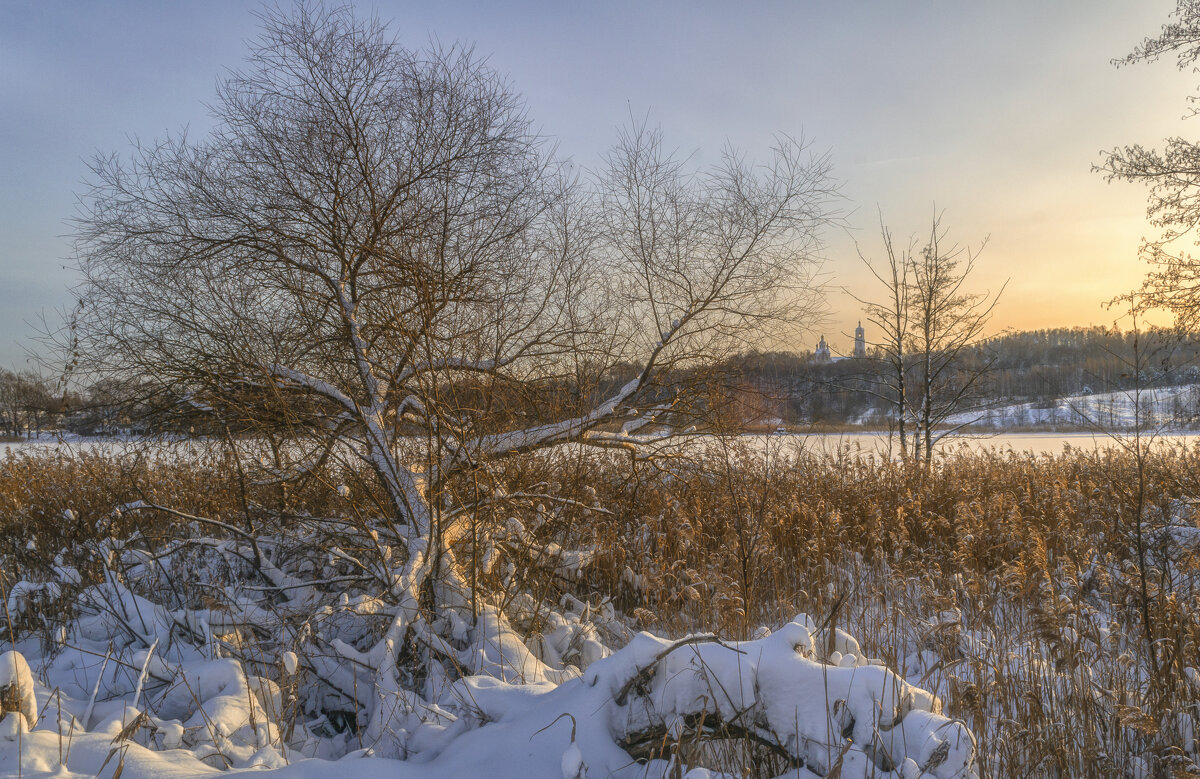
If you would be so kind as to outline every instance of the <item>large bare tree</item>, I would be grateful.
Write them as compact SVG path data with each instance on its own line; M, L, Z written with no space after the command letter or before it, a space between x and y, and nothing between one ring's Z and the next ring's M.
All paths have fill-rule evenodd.
M247 478L288 481L335 457L358 462L370 478L360 485L365 505L356 532L364 540L357 565L379 583L370 613L384 622L370 645L331 644L356 669L370 669L376 691L396 693L399 657L431 612L477 618L473 571L463 570L461 543L484 544L472 523L475 506L504 497L487 485L493 468L512 457L566 443L635 446L638 425L667 421L671 395L658 382L666 372L719 357L767 325L785 321L811 293L813 255L832 197L827 158L782 137L765 164L753 165L731 150L705 171L667 153L659 133L639 123L621 134L596 175L574 176L530 126L522 101L505 79L464 47L403 48L376 22L357 19L350 10L301 6L293 15L270 11L246 65L222 80L211 108L216 128L200 139L183 134L96 161L77 227L84 307L73 330L86 366L98 374L152 380L160 391L229 432L228 445L258 454L271 442L265 470ZM336 599L339 587L306 589ZM280 579L281 593L302 591Z

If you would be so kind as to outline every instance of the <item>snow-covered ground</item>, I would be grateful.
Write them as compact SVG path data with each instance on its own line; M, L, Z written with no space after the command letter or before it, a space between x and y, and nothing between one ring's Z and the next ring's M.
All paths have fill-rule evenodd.
M1053 403L1018 403L985 410L952 415L947 421L948 425L974 424L998 430L1032 426L1066 426L1111 429L1131 429L1140 416L1144 428L1188 428L1200 424L1200 383L1144 390L1139 393L1123 391L1064 397Z
M427 697L399 688L369 704L373 724L357 734L335 732L328 722L292 722L297 695L316 694L294 684L297 677L329 667L328 658L286 652L254 669L221 653L209 630L221 615L168 611L114 583L83 591L80 616L49 652L31 640L0 656L0 691L9 690L19 705L0 719L0 775L31 777L188 777L252 771L285 777L513 777L666 777L673 768L667 761L634 762L620 745L635 733L680 734L700 717L730 722L777 743L795 760L786 777L822 777L837 769L840 777L972 777L975 740L962 724L940 714L940 702L867 657L852 638L839 630L832 636L804 615L754 641L727 643L703 636L673 642L640 632L611 656L599 647L584 669L538 659L497 614L485 614L458 655L463 677L426 681ZM208 644L183 640L194 631L210 637ZM694 779L714 775L701 769L686 774Z

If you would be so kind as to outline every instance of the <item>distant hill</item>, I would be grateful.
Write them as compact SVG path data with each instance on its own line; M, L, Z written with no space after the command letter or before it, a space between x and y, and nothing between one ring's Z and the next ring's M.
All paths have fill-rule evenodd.
M1200 385L1200 334L1180 334L1164 330L1134 333L1109 328L1089 327L1012 332L986 340L964 353L963 364L992 366L974 402L954 420L959 423L973 416L990 419L993 426L1088 426L1088 416L1071 412L1072 408L1096 407L1105 397L1118 398L1136 387L1147 389L1178 388ZM884 380L886 365L877 349L868 348L866 357L821 359L812 353L748 352L729 360L726 369L763 400L751 406L770 410L770 416L790 425L816 424L884 426L891 411ZM1200 391L1162 393L1169 409L1159 411L1182 425L1191 425L1200 413ZM1117 409L1127 402L1114 399L1098 416L1101 423L1125 418ZM1092 397L1091 406L1082 399Z
M1200 383L1152 388L1138 392L1127 390L1064 397L1048 401L1038 401L995 406L955 415L948 420L950 424L997 430L1033 428L1094 427L1116 430L1130 430L1139 419L1145 429L1170 428L1178 429L1195 427L1200 418Z

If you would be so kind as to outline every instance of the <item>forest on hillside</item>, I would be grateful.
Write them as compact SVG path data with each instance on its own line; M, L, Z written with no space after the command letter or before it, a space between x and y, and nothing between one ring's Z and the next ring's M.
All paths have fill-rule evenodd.
M1046 407L1063 398L1200 383L1200 334L1160 330L1137 332L1098 327L1013 331L965 348L954 364L955 372L982 376L961 403L961 411L985 414L991 409L1020 404ZM692 413L701 415L705 424L713 424L712 411L723 410L721 422L750 429L815 423L884 425L891 407L884 374L890 368L877 350L868 349L866 357L819 360L812 352L746 351L708 368L702 378L684 369L664 378L656 394L665 400L702 381L708 390ZM80 390L63 392L61 379L0 369L0 436L17 438L53 430L82 435L99 435L135 431L194 431L204 420L187 397L165 395L134 379L123 383L106 380ZM546 387L512 387L508 407L521 410L537 422L537 403L523 402L547 392ZM637 372L639 365L615 366L606 381L616 385ZM551 393L569 396L582 390L568 381L558 380ZM1188 404L1183 412L1193 418L1199 410Z
M964 349L951 369L959 375L981 377L961 400L960 411L985 413L990 409L1017 404L1050 405L1063 398L1187 385L1200 382L1200 335L1160 329L1139 332L1099 327L1078 327L1012 332L993 337ZM877 423L886 418L893 401L887 395L886 375L890 368L880 351L868 348L866 357L837 357L822 361L812 353L770 352L745 352L729 362L728 369L740 379L744 391L760 396L757 404L763 420L780 420L782 424L827 423Z

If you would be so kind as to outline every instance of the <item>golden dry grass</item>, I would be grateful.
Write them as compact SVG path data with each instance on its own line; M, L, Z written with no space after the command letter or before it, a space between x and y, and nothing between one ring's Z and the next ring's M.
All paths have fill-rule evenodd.
M1200 715L1200 547L1169 543L1165 525L1197 523L1181 501L1199 495L1200 449L1152 449L1143 469L1145 555L1136 554L1136 458L1118 450L1069 453L1058 457L964 451L942 459L932 471L863 457L788 458L731 450L651 481L618 478L621 463L609 461L610 473L588 477L589 484L636 485L606 499L607 505L627 504L615 518L601 517L589 534L604 554L607 577L596 589L626 592L625 607L643 618L645 626L683 631L716 625L729 636L748 636L758 625L773 625L802 610L858 636L866 650L943 695L949 712L967 722L979 739L984 776L1107 776L1146 769L1148 775L1192 775ZM1143 604L1139 573L1144 567L1150 584ZM641 588L621 587L636 576Z
M621 456L584 456L567 453L512 462L488 477L512 490L537 483L540 490L579 501L562 506L522 504L480 513L480 524L499 524L516 515L542 539L596 550L596 560L574 580L529 571L515 580L480 574L479 587L565 588L595 601L605 594L643 627L677 633L713 628L730 637L745 637L803 611L847 630L862 642L864 650L943 696L948 713L967 722L979 740L983 776L1026 776L1191 775L1200 716L1200 548L1170 542L1165 526L1197 524L1179 502L1200 494L1200 448L1153 449L1140 474L1134 457L1117 450L1046 456L961 452L941 459L930 472L867 456L795 457L732 446L713 448L702 460L637 461ZM86 545L115 506L140 498L237 524L251 523L265 505L327 517L349 509L329 486L354 474L319 474L284 497L273 487L245 487L230 462L216 455L181 461L78 455L10 457L0 462L0 556L5 578L49 576L54 554ZM172 519L131 513L106 532L170 534ZM1141 517L1135 511L1138 480L1146 487ZM1140 557L1134 542L1139 523L1146 544Z

